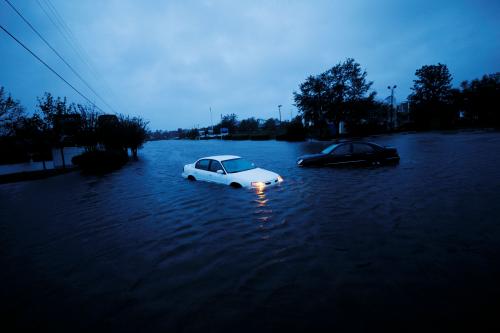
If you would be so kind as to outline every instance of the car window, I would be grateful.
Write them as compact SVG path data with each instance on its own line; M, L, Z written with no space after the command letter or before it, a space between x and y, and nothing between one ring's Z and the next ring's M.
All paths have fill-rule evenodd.
M207 170L208 170L210 161L211 160L205 159L198 161L195 166L196 169Z
M237 159L226 160L222 162L224 166L227 173L234 173L255 169L256 167L254 164L242 158L235 158Z
M335 155L343 155L350 154L351 152L351 144L344 144L335 148L332 153Z
M354 143L353 146L353 151L355 154L372 153L374 152L374 148L368 144Z
M339 146L339 144L334 144L329 146L323 150L322 151L323 154L330 154L335 148Z
M210 166L209 171L213 172L217 172L219 170L223 170L222 166L221 165L218 161L212 160L211 159L211 163Z

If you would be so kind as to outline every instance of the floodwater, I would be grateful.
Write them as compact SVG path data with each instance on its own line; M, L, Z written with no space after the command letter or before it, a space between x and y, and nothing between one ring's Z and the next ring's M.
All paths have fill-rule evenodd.
M500 132L459 132L450 133L403 134L370 138L373 142L398 147L402 161L397 166L360 168L297 168L294 162L298 155L318 151L328 144L318 142L290 143L282 142L168 141L148 142L140 152L140 160L116 172L100 177L81 175L77 172L38 181L0 185L0 307L3 325L13 325L18 329L48 329L65 331L106 329L116 331L210 332L273 331L355 331L379 328L394 328L402 331L499 324L496 318L500 303ZM286 181L261 193L213 184L187 181L181 178L182 166L200 157L215 154L236 154L252 160L259 166L280 173Z

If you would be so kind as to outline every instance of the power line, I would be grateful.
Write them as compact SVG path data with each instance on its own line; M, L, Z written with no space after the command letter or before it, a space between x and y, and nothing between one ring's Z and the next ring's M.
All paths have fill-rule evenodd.
M51 67L32 51L23 43L13 35L5 28L0 24L0 28L6 33L20 45L45 66L53 73L57 76L70 87L78 94L86 100L92 105L96 108L102 112L104 112L103 110L77 89L65 79L57 72Z
M4 0L22 19L37 35L67 66L98 98L111 110L116 113L116 111L97 93L79 73L60 55L58 51L54 49L54 48L38 31L20 12L9 0Z
M64 21L62 17L57 11L53 5L48 3L47 0L42 1L36 0L37 4L49 20L66 42L86 68L98 82L103 83L106 90L109 94L110 92L116 100L116 96L112 89L110 88L105 79L100 77L100 75L88 59L88 54L80 44L76 36L72 32L68 31L69 27ZM44 3L42 6L42 2Z
M74 39L75 43L75 44L82 52L83 56L88 56L88 54L78 41L77 37L76 36L71 29L62 16L50 0L43 0L46 4L49 9L54 13L55 17L57 20L61 25L61 26L67 33L70 38Z
M103 84L105 89L109 93L116 98L116 95L109 85L104 77L99 77L101 76L98 70L94 67L92 61L89 59L91 58L86 50L79 41L77 36L73 32L62 16L50 0L43 0L45 5L53 16L54 20L51 17L51 16L43 6L41 5L40 0L37 0L39 7L43 10L45 14L77 55L80 59L87 67L94 78Z
M39 0L37 0L37 3L44 13L48 18L75 53L81 61L85 64L92 74L97 80L100 80L97 73L85 56L85 53L83 49L79 44L77 38L70 32L68 25L64 21L53 5L44 0L44 7Z
M61 36L65 39L68 44L73 50L75 53L80 59L88 68L92 70L89 65L87 61L83 58L83 56L77 48L76 49L76 44L72 43L70 39L69 34L64 32L61 28L64 28L61 23L57 22L55 22L51 15L48 13L47 9L44 8L39 0L37 0L37 3L47 17L58 31ZM50 9L47 4L45 5ZM93 72L91 73L95 76ZM54 16L55 18L55 13Z

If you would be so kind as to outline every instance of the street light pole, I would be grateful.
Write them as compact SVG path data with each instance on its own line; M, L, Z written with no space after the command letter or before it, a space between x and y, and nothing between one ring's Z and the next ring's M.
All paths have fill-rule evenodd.
M282 105L280 105L282 104L278 105L279 113L279 117L280 125L282 121L281 116L281 109Z
M213 127L212 112L211 107L209 107L210 111L210 116L212 131L212 136L213 134Z
M391 107L390 118L390 122L391 130L394 126L394 118L393 120L394 112L394 89L398 88L397 87L397 85L393 85L395 86L388 86L388 89L391 90Z

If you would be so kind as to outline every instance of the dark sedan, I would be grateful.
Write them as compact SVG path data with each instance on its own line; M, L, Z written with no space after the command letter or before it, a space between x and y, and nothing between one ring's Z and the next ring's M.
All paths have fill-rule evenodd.
M297 164L300 166L336 166L345 165L370 165L391 164L398 163L400 159L396 148L388 147L384 147L373 143L365 142L340 142L332 145L323 150L321 153L301 156L297 159Z

